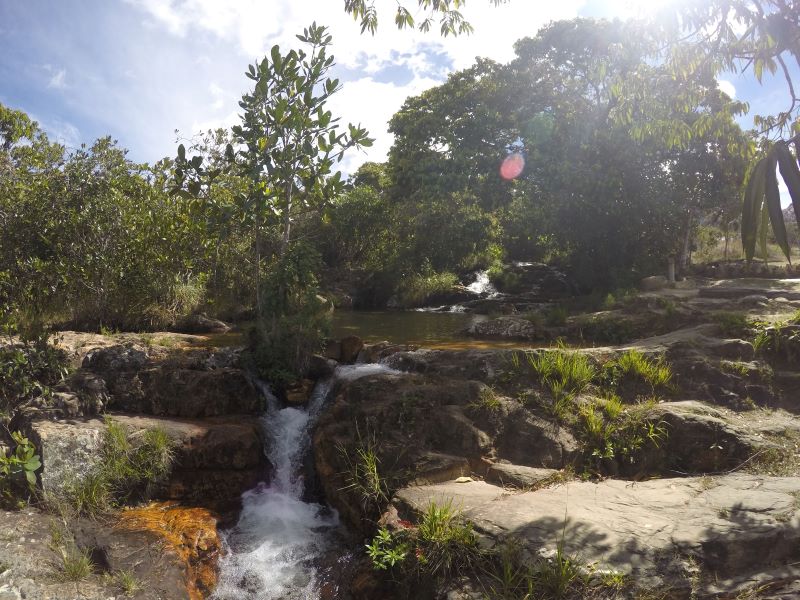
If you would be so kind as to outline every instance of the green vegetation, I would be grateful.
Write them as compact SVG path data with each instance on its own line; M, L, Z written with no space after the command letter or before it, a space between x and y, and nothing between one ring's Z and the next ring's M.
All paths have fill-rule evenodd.
M476 537L469 523L464 523L459 511L452 506L452 501L441 505L431 503L420 517L417 526L404 528L392 533L382 527L366 548L375 568L379 570L395 569L405 579L428 579L449 580L455 576L469 572L475 568L480 554Z
M121 570L115 573L114 578L118 587L126 596L131 597L135 595L138 591L142 589L142 584L131 571Z
M79 514L95 515L131 501L148 497L152 485L162 480L169 472L173 458L173 442L165 431L160 428L132 431L112 419L107 418L98 464L84 476L72 482L63 498L55 498L55 502L64 501Z
M671 389L673 374L670 365L666 363L662 356L654 360L637 350L632 349L625 352L615 359L604 364L602 370L602 377L605 383L618 389L624 389L631 386L636 390L640 388L643 383L651 393Z
M443 272L445 273L413 274L400 280L397 290L397 299L399 307L411 308L425 305L427 300L434 296L450 293L459 280L454 273Z
M35 492L36 478L36 472L41 466L40 456L36 454L35 446L19 432L16 431L10 434L15 446L8 456L0 452L0 502L6 502L19 495L21 490L26 490L30 494Z
M721 334L730 337L734 337L741 338L747 336L751 328L751 323L749 318L743 313L721 311L712 314L712 318L718 327Z
M652 404L648 403L625 407L617 396L613 396L581 406L578 424L579 434L584 446L585 466L600 474L606 471L606 461L615 460L618 468L624 472L633 467L641 468L644 464L644 453L651 449L658 449L669 433L663 422L653 420L649 415L652 409Z
M340 446L338 450L347 465L347 469L344 475L347 484L343 489L353 492L361 505L362 511L369 516L373 516L380 511L389 500L389 492L387 483L380 471L380 460L377 453L377 443L375 437L368 434L365 439L357 432L358 443L356 446L354 456L345 448Z

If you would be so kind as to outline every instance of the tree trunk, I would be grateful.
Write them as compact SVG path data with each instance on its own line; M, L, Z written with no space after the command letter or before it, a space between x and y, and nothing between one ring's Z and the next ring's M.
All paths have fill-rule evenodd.
M690 260L690 251L692 235L693 213L693 209L689 209L687 212L687 218L685 232L679 261L679 265L682 273L686 272L688 268Z

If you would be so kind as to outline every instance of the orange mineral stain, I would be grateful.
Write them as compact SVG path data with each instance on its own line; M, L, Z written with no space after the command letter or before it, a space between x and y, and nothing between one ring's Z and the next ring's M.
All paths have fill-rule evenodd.
M152 503L146 507L127 509L121 513L116 527L129 531L145 531L154 533L170 548L177 554L186 566L187 590L191 600L202 600L215 588L217 580L217 562L221 549L220 541L217 530L217 516L207 509L183 507L176 503Z

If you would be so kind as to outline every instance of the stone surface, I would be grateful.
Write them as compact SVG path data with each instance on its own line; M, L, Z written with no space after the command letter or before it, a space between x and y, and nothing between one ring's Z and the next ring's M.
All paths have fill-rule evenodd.
M10 598L23 598L27 600L106 600L126 597L115 581L111 571L120 570L130 571L142 585L134 597L139 600L190 600L185 577L185 566L176 553L161 546L159 538L151 533L112 530L112 523L103 521L81 520L71 523L78 534L77 547L91 552L96 565L95 572L81 582L65 582L60 580L60 558L52 536L62 525L59 519L33 508L12 512L0 511L0 562L3 566L0 576L0 593ZM86 546L80 545L88 536L93 542Z
M343 337L340 343L341 345L341 349L340 362L348 364L355 362L361 349L363 348L364 344L363 340L359 337L354 335Z
M239 417L223 417L201 420L171 419L135 415L113 414L112 419L132 431L162 428L174 442L175 459L168 479L155 487L155 496L220 508L235 507L241 494L266 475L262 436L258 422L244 421ZM43 466L40 476L43 490L59 494L73 479L84 477L99 461L105 424L101 419L85 418L59 422L39 421L32 423L32 439L41 455Z
M464 517L473 523L476 531L491 543L512 537L518 539L534 553L542 549L552 550L562 541L566 552L580 557L581 562L632 574L638 584L669 584L678 589L690 585L684 574L679 576L681 559L691 555L699 565L702 584L726 589L728 580L779 565L788 565L800 559L800 512L796 498L800 479L729 475L715 478L664 479L637 483L609 480L598 483L574 482L531 492L508 494L498 487L484 482L451 483L405 488L396 494L394 501L403 519L425 509L430 502L447 503L460 507Z
M559 472L555 469L537 468L505 463L495 463L488 468L485 479L487 482L494 483L501 486L508 486L520 488L528 488L536 486L546 482Z
M199 334L208 333L217 334L226 333L232 328L225 323L217 319L210 318L203 314L196 314L187 316L179 320L174 327L175 331L180 333Z
M526 340L543 339L543 332L538 330L536 326L526 319L516 316L510 315L473 323L466 331L467 335L478 337Z
M645 277L641 280L639 286L641 290L647 292L660 290L666 287L668 283L667 277L661 275Z
M577 458L579 451L579 444L572 434L565 428L539 417L520 407L511 412L505 421L505 426L496 441L499 457L520 465L560 469L570 464Z

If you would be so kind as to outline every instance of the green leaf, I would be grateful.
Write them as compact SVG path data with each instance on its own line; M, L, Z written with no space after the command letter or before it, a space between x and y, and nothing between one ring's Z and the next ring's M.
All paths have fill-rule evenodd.
M186 155L185 150L185 146L181 143L178 147L177 152L178 158L183 161L184 160Z
M759 250L762 258L766 263L768 260L767 237L769 226L769 221L768 202L763 202L759 222Z
M782 177L789 191L798 225L800 228L800 170L797 163L788 147L783 144L778 144L775 149L777 156L779 169Z
M786 229L781 208L780 195L776 174L776 170L778 158L776 150L777 145L767 158L765 187L766 199L766 203L773 232L777 243L788 260L790 259L790 252Z
M752 167L748 180L743 202L741 232L743 248L747 262L751 261L754 255L758 230L759 217L764 197L764 183L766 167L766 158L762 158Z

